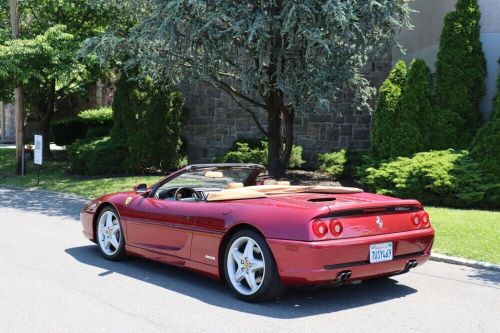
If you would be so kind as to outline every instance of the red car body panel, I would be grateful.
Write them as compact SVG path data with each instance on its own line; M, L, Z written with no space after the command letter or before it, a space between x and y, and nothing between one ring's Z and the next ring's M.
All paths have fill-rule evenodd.
M424 263L430 254L435 231L429 225L414 225L410 219L411 213L407 211L390 211L387 207L410 207L414 210L423 210L422 204L414 200L403 200L369 193L339 194L304 193L271 195L266 198L212 202L195 202L169 201L144 196L131 192L123 192L104 196L86 205L80 214L84 236L95 242L95 223L100 209L111 204L119 213L125 237L127 253L195 270L215 278L220 278L225 236L240 226L249 226L259 231L265 238L275 259L281 279L287 285L317 284L333 282L341 270L352 270L351 279L361 279L404 272L409 260L416 260L418 264ZM329 221L333 217L341 221L344 228L339 238L330 234L320 240L312 233L311 220ZM391 261L369 264L369 245L392 241L394 257ZM384 227L380 228L375 222L376 215L384 220Z

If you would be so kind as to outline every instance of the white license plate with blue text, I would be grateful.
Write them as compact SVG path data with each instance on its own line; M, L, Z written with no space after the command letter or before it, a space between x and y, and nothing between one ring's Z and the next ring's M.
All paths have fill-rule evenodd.
M386 242L388 243L384 243L374 244L370 245L370 263L376 263L380 262L389 261L393 259L393 243L391 242Z

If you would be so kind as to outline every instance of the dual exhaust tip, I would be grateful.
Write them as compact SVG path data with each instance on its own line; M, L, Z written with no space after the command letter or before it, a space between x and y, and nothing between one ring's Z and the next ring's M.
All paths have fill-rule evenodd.
M408 262L406 266L406 270L409 270L415 268L417 265L418 264L416 260L412 260L408 261Z
M337 276L336 280L340 282L345 281L346 281L351 278L352 272L349 270L345 270L347 271L341 271ZM409 270L415 268L418 264L416 260L410 260L406 265L406 270Z
M346 270L348 271L343 271L339 273L337 277L337 281L345 281L349 279L351 277L352 273L350 270Z

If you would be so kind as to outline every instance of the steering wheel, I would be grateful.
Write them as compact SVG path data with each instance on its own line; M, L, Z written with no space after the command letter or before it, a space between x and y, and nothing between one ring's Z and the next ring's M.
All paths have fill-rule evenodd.
M183 191L189 192L192 198L193 197L198 200L199 198L197 191L190 187L180 187L175 191L174 198L174 199L178 201L184 199L177 196L180 194L182 194Z

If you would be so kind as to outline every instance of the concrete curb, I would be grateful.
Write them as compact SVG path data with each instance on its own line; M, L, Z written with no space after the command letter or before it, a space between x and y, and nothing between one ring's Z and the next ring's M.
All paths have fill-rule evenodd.
M500 272L500 265L493 264L489 263L456 257L454 257L445 255L437 253L432 253L429 259L434 261L441 262L458 265L466 266L479 269L483 269L495 271Z

